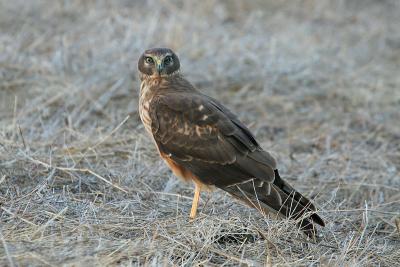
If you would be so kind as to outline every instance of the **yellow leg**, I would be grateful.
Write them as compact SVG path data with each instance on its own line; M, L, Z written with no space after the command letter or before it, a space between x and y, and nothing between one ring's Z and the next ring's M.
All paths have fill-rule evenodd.
M194 219L196 217L198 205L199 204L199 200L201 189L201 185L195 183L195 190L192 205L190 216L191 219Z

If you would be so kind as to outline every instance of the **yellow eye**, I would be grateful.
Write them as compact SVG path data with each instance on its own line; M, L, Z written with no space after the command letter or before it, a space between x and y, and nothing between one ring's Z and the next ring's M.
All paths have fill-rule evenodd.
M146 57L145 60L145 62L149 64L153 64L154 62L154 60L150 57Z

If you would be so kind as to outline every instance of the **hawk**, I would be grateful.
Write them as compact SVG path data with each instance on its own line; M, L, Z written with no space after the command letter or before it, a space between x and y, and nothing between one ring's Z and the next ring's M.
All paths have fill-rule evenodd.
M138 66L141 83L140 89L139 108L140 117L147 131L153 140L160 155L175 175L187 181L192 181L195 186L190 218L195 218L201 190L217 187L227 192L236 198L257 209L264 214L268 213L295 220L300 228L310 237L315 236L316 231L314 223L324 226L324 222L316 212L315 206L305 197L280 177L275 159L266 151L262 149L251 132L231 111L216 100L200 92L180 74L180 62L178 56L169 48L154 48L145 51L139 59Z

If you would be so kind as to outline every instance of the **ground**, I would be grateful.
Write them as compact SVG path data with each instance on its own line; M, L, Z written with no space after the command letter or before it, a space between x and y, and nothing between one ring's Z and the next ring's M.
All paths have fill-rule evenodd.
M400 14L400 3L395 0L336 1L320 0L285 1L219 1L215 0L195 1L102 1L98 0L44 1L0 0L0 265L19 266L105 266L113 265L238 266L288 266L311 265L336 266L395 266L400 260ZM313 198L328 226L319 229L320 242L308 240L289 222L266 218L220 191L202 194L198 218L192 222L188 219L193 191L193 185L179 182L160 159L137 116L139 83L136 62L142 50L155 46L172 47L181 58L182 73L202 91L218 99L235 112L254 133L262 146L276 156L282 176L301 192Z

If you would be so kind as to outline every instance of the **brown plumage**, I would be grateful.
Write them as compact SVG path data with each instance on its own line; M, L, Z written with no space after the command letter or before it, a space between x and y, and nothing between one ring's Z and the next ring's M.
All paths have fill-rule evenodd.
M138 66L142 83L141 84L139 107L141 119L156 145L161 156L176 175L186 180L192 180L196 186L195 195L192 206L191 217L195 217L198 203L199 192L206 187L215 186L229 193L240 200L264 213L271 213L296 220L300 228L309 236L314 236L316 231L313 222L324 227L324 222L315 212L315 207L309 200L294 189L280 177L275 160L270 154L261 148L247 127L231 112L216 100L197 91L179 72L180 65L179 60L173 51L167 48L156 48L145 51L139 60Z

